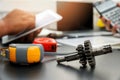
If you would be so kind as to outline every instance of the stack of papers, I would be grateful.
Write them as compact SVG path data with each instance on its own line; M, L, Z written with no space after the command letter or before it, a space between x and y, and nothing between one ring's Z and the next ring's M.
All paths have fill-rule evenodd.
M77 47L77 45L81 44L85 44L84 43L85 40L90 40L92 44L93 47L99 47L105 45L110 45L108 44L113 45L115 45L120 44L120 38L116 38L112 36L107 37L101 36L97 36L93 37L88 37L78 38L64 39L57 39L57 42L68 45Z

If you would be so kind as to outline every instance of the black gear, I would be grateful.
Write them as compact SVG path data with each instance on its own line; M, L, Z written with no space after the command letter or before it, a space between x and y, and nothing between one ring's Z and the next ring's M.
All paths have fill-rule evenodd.
M90 40L86 40L85 42L84 40L85 53L86 58L88 62L91 67L95 67L96 64L95 61L94 55L92 54L93 50L92 52L92 46Z
M95 68L96 63L95 60L95 56L103 55L104 54L111 53L112 51L112 47L110 45L106 45L101 47L98 49L99 48L93 49L90 41L91 40L87 40L85 41L84 42L84 46L81 44L77 46L76 51L77 49L77 55L76 53L73 55L71 55L60 58L57 59L58 64L61 62L67 61L71 61L80 59L80 61L79 61L83 66L84 68L86 65L88 61L88 65L89 64L91 68Z
M78 45L78 47L76 49L78 52L80 59L79 63L80 62L83 66L86 66L87 63L85 54L84 53L84 49L83 45Z

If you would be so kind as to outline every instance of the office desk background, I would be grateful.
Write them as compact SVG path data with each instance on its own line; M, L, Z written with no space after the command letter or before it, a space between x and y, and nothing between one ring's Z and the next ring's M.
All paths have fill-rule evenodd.
M40 63L35 65L29 66L21 66L10 64L8 61L2 60L1 56L0 59L0 80L120 80L120 53L119 51L115 51L115 52L105 55L99 56L96 57L96 68L93 70L91 70L89 66L85 69L80 68L81 64L79 64L79 60L74 61L70 62L66 62L61 65L58 65L56 61L53 60L44 62L45 63ZM58 48L58 52L70 52L76 50L74 49L76 48L65 45L67 46L62 45L62 46Z

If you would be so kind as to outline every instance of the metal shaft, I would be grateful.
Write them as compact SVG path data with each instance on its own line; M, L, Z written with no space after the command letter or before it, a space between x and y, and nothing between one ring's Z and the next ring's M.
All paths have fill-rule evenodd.
M103 46L99 48L93 49L92 55L95 56L97 56L110 53L112 52L112 47L110 45L106 45L104 46Z
M60 62L68 61L66 62L76 60L80 58L81 57L77 54L73 55L72 55L64 57L57 58L58 65Z
M92 57L101 55L105 54L113 52L112 51L112 47L109 45L104 45L106 46L101 46L103 47L93 49L91 55L94 56ZM57 61L58 63L68 61L66 62L70 61L77 60L81 58L80 55L80 54L74 54L76 55L72 55L63 57L57 58ZM82 54L86 54L84 52ZM86 57L85 55L84 57Z

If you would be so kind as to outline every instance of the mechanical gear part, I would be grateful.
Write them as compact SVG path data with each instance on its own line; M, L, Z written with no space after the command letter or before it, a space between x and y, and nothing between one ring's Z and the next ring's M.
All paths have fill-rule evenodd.
M79 62L84 66L82 67L86 67L87 61L88 63L89 64L91 68L95 68L96 63L95 60L95 56L97 56L110 53L112 52L112 48L111 45L105 45L101 47L94 49L92 47L90 40L86 40L85 42L84 40L84 47L82 44L78 45L76 49L77 51L78 52L73 55L65 56L66 57L57 58L57 61L59 65L61 62L70 61L81 59L80 60Z
M86 57L86 58L88 62L92 69L93 68L94 68L96 64L94 55L92 53L93 51L92 46L90 40L88 40L84 41L84 43L85 51L84 49Z
M76 49L78 52L79 58L80 56L80 61L79 61L83 66L84 67L85 67L87 63L85 54L84 53L84 49L83 45L79 44L81 45L78 45Z

